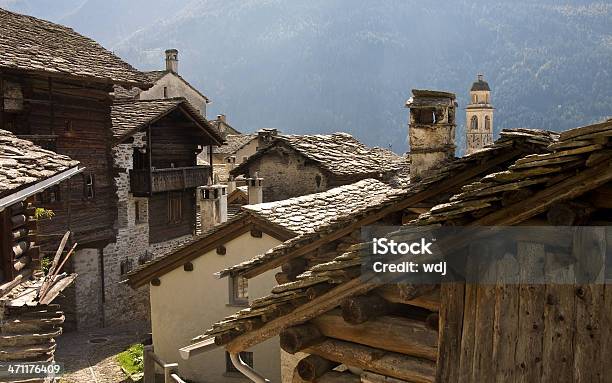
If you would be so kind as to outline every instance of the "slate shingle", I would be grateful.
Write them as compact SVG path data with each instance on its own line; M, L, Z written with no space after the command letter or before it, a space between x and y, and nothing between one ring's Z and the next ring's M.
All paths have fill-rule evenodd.
M150 83L147 77L93 40L77 33L70 28L34 17L18 14L0 8L0 67L12 68L20 70L44 72L84 78L101 80L130 86L135 85L145 85Z

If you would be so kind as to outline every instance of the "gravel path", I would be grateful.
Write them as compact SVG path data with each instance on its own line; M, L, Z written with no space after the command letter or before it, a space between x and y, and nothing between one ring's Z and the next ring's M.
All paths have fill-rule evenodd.
M119 327L96 329L66 333L59 337L55 360L64 364L65 372L60 382L65 383L130 383L131 381L124 375L115 359L117 354L123 351L131 344L142 342L148 332L147 325L138 323Z

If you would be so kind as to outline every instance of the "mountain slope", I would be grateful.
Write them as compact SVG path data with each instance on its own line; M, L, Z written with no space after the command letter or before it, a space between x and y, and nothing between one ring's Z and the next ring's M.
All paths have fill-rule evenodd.
M102 40L117 53L141 69L159 69L163 64L163 50L172 46L180 50L180 73L212 99L211 115L225 112L233 126L248 132L263 127L275 127L287 132L319 132L348 131L369 144L392 147L396 152L405 151L407 111L402 107L411 89L421 87L449 90L457 93L460 107L466 106L468 89L478 72L483 72L493 88L496 131L508 127L530 127L560 130L599 120L612 115L612 4L576 0L560 7L557 1L492 1L442 0L427 3L415 0L330 0L292 1L266 0L116 1L109 7L100 0L89 0L64 20L81 32ZM459 113L459 123L464 124L464 113ZM457 138L463 139L461 129Z

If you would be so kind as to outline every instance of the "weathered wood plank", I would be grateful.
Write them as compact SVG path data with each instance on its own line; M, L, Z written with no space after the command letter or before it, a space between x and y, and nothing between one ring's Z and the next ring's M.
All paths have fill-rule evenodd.
M575 313L576 319L574 342L574 379L575 383L590 382L599 382L603 378L602 373L603 357L601 353L602 341L602 329L601 324L602 308L604 301L603 270L602 266L605 259L606 243L605 228L601 227L576 228L572 253L578 261L575 269L577 278L593 277L594 283L576 285Z
M535 243L519 242L517 246L517 255L520 269L519 306L519 334L516 351L516 360L519 368L516 382L524 383L538 382L541 378L542 364L542 350L543 320L545 300L545 285L533 283L535 277L543 275L544 267L543 263L545 251L544 245Z
M519 300L518 273L518 266L516 260L511 257L505 257L497 263L497 274L501 281L496 284L495 299L495 315L493 331L493 346L492 357L495 362L495 376L493 381L497 383L514 383L516 379L517 367L515 356L518 334Z
M544 309L543 367L542 374L542 382L550 382L569 383L573 382L574 355L572 342L575 328L574 275L573 265L562 267L554 262L553 254L548 254L545 266L547 277L550 281L546 286L546 305Z
M417 383L434 383L435 366L433 362L418 358L414 358L401 354L389 352L353 343L337 340L329 339L322 343L306 349L307 353L318 355L329 360L374 372L384 375Z
M439 324L438 359L436 369L436 382L460 382L459 375L459 365L460 359L459 355L461 348L461 337L463 322L463 316L465 289L465 284L461 283L444 283L441 287L441 304Z
M311 321L324 336L366 345L376 348L424 358L435 361L437 356L438 332L427 327L424 322L397 316L384 316L359 324L353 325L345 323L339 311L335 310L315 318Z
M495 314L495 285L496 271L494 263L492 263L493 257L490 246L481 246L480 252L479 272L480 282L477 287L476 298L474 345L474 352L472 370L472 382L492 382L495 378L495 362L492 358L493 350L493 330Z

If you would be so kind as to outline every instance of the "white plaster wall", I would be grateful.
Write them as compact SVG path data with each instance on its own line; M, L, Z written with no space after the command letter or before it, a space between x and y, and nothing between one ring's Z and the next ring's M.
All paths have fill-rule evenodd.
M141 100L160 99L164 98L163 88L167 87L167 98L179 97L183 97L204 116L206 115L206 100L197 92L188 85L182 79L172 72L168 72L156 82L154 86L147 90L140 93L139 97Z
M242 308L229 305L229 278L217 279L212 273L256 256L282 242L264 233L262 238L254 238L248 232L224 244L227 254L219 256L215 250L203 254L193 261L194 270L188 273L180 267L160 277L161 285L150 287L151 315L154 346L155 353L168 363L178 362L181 376L199 383L208 382L235 382L238 377L225 375L225 354L222 348L199 355L188 361L182 360L177 349L190 343L191 339L201 334L215 322L238 311ZM255 369L274 382L280 382L280 349L277 337L253 347ZM274 277L277 270L271 270L249 281L249 295L251 299L267 295L276 284Z

